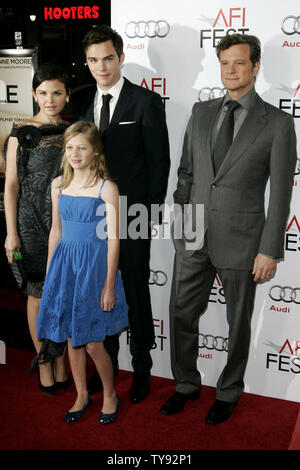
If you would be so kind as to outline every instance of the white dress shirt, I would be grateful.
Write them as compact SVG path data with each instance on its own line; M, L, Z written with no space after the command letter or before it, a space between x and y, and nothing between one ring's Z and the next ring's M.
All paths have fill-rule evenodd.
M110 112L110 121L116 106L120 93L124 83L124 79L121 75L121 77L119 80L111 89L107 91L103 91L103 90L99 88L98 83L97 86L97 90L95 95L94 104L94 121L98 128L99 128L101 110L102 106L102 96L103 94L107 94L109 93L112 97L110 100L109 104Z

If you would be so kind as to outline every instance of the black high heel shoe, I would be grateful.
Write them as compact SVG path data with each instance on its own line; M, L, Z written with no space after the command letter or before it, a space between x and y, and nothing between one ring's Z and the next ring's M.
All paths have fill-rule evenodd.
M66 381L58 381L60 382L55 381L55 385L56 389L62 390L66 390L68 388L70 381L69 383L69 379L64 380Z
M50 386L46 386L42 385L40 378L40 373L39 368L38 366L38 371L39 387L40 391L45 394L49 396L55 396L56 392L56 387L54 382L54 384Z
M65 413L64 420L66 422L73 422L79 420L83 415L87 408L91 405L92 401L91 397L90 396L88 392L88 400L85 406L80 410L71 412L69 411Z
M103 413L102 410L99 416L99 423L104 425L111 424L117 417L118 410L120 402L118 395L116 395L116 407L115 412L111 413Z

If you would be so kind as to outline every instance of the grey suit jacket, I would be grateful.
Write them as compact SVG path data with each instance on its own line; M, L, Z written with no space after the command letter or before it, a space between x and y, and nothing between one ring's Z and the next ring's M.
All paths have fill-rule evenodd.
M205 224L209 254L212 262L216 267L234 269L252 269L255 256L259 253L276 258L282 258L284 236L289 209L296 158L296 139L293 118L288 114L265 102L256 94L254 101L216 176L214 176L212 161L211 134L223 98L194 104L191 117L188 124L184 140L182 156L178 172L178 182L173 201L181 205L191 203L193 207L197 204L205 204ZM185 239L174 239L175 249L187 256L193 255L194 250L186 250ZM270 193L267 213L265 215L265 188L270 177Z

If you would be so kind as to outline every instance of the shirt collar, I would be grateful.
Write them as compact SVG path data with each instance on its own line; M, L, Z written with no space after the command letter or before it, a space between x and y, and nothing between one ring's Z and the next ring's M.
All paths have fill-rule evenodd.
M256 94L256 93L254 86L251 90L244 95L237 99L238 103L244 108L248 111L251 106L253 101ZM223 105L224 106L225 106L227 102L231 100L227 92L224 98Z
M124 83L124 78L121 76L118 82L109 89L110 90L105 91L100 88L97 83L97 85L98 97L100 98L104 94L110 93L109 94L114 98L118 98Z

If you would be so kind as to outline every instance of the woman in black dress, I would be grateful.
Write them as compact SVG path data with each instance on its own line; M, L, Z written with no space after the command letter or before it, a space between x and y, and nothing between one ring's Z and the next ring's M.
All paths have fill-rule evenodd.
M7 232L5 247L8 262L13 263L13 250L21 250L23 258L22 264L27 282L27 312L29 328L36 351L40 351L42 343L36 336L36 323L46 270L48 247L48 238L51 225L51 181L59 175L62 155L63 139L63 133L69 124L61 119L60 114L69 98L69 80L67 74L58 65L48 63L40 65L33 78L33 87L32 94L39 107L39 112L28 120L18 125L14 125L8 143L6 158L5 190L4 197ZM39 364L40 390L54 396L56 388L64 388L67 384L67 378L64 355L56 359L54 372L51 363Z

